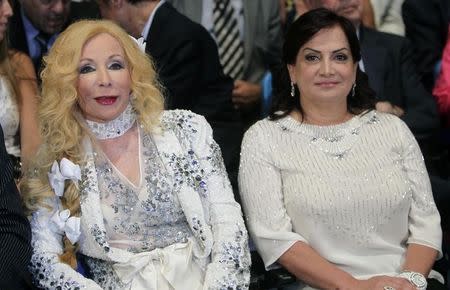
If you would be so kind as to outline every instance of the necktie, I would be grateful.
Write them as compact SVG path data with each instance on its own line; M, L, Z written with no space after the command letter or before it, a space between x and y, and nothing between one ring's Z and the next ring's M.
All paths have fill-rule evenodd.
M37 74L39 74L42 68L42 57L47 54L47 46L50 36L47 35L41 32L35 37L35 39L37 44L38 44L40 51L40 55L35 59L33 61L35 68Z
M241 79L243 75L244 63L244 50L242 42L240 38L239 31L236 18L234 16L234 10L229 0L215 0L215 3L213 11L213 30L216 37L218 48L220 61L223 67L224 73L235 79Z

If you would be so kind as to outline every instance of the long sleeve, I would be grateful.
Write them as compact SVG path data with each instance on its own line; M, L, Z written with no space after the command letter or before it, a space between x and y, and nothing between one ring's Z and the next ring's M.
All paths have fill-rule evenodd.
M413 135L404 123L398 122L399 126L399 135L403 143L402 153L403 167L405 171L411 187L412 197L411 208L409 214L409 232L408 243L414 243L424 245L438 250L442 257L441 245L442 235L440 224L440 217L433 199L430 182L420 149Z
M207 193L203 199L204 206L210 217L210 224L214 240L211 258L211 262L207 267L205 279L204 289L246 289L249 284L250 274L249 270L250 264L250 258L248 246L248 238L244 223L240 206L234 199L230 184L228 180L219 147L212 138L212 131L209 125L203 117L197 116L193 122L199 125L196 133L191 145L193 150L196 154L207 177L205 178Z
M280 175L280 171L270 159L270 150L278 151L274 148L269 148L263 137L270 138L270 135L264 135L264 123L260 122L253 126L244 136L241 153L241 160L239 174L239 182L241 197L250 234L267 268L277 261L279 257L297 241L307 242L302 236L294 232L292 228L291 219L287 213L284 203L284 199L282 189L282 180Z
M45 289L54 289L61 287L60 289L86 289L93 290L102 288L93 281L84 277L66 264L61 262L58 255L63 253L62 235L51 230L50 223L50 219L55 211L43 207L34 213L31 220L33 253L30 267L34 282L39 287ZM47 201L51 208L58 208L59 202L56 197Z
M4 146L3 133L0 126L0 166L1 170L0 183L0 269L0 289L27 289L29 285L29 275L27 268L31 255L31 249L30 242L31 236L29 223L22 211L22 207L20 197L13 179L12 170L12 166L7 154Z

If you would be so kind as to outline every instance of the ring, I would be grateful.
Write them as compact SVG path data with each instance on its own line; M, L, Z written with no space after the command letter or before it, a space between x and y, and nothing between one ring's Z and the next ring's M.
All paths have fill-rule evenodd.
M386 290L397 290L393 287L389 286L384 286L383 289Z

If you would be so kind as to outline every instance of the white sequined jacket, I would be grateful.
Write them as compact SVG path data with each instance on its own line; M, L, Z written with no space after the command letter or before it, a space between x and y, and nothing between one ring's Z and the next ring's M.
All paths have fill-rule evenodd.
M212 138L212 130L203 117L187 111L165 111L161 121L162 132L151 135L170 176L177 196L192 232L191 240L193 244L193 258L200 264L205 265L204 289L248 289L250 260L248 248L247 234L242 217L240 206L235 202L222 160L219 147ZM33 214L32 221L33 245L34 251L30 268L36 285L48 289L116 289L127 288L116 276L110 265L126 261L130 253L125 250L116 248L109 245L101 208L101 202L97 184L97 173L94 166L89 166L93 158L93 154L87 154L86 165L82 166L82 179L80 183L81 217L81 234L79 242L79 252L96 262L90 264L96 266L94 279L87 279L66 264L60 262L58 257L63 251L62 238L61 234L56 233L49 228L50 219L60 202L57 196L51 201L53 210L42 208ZM88 148L91 142L86 142Z

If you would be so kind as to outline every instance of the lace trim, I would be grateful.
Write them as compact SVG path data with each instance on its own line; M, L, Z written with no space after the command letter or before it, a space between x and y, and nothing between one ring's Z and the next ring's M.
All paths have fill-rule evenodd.
M86 120L88 126L96 137L101 140L116 138L121 136L129 130L134 124L136 120L136 115L132 106L129 103L127 107L116 119L103 123L97 122L89 120Z

